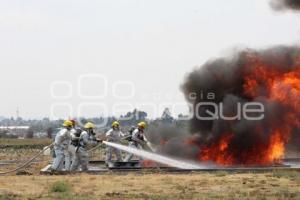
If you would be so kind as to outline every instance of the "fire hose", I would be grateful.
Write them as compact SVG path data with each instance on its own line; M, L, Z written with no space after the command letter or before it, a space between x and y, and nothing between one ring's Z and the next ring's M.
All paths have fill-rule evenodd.
M52 144L51 144L37 154L26 162L19 166L15 169L4 172L0 172L0 176L6 175L12 173L19 171L21 169L25 168L31 164L34 160L40 156L46 151L55 145L54 144L53 142ZM88 151L88 153L89 153L97 149L103 145L103 143L101 143L99 144L93 148Z
M88 151L89 154L91 152L94 151L100 147L102 147L103 143L102 142L93 148L89 150ZM146 142L146 144L150 149L153 153L154 152L156 151L154 147L152 146L150 142ZM159 165L157 163L155 164L157 169L160 169Z
M54 147L54 143L51 144L37 154L26 162L21 165L15 169L4 172L0 172L0 176L6 175L12 173L19 171L21 169L25 168L31 164L32 162L46 151L52 147L53 145ZM102 146L102 143L99 144L93 148L88 151L89 154L91 152Z
M8 171L4 172L0 172L0 176L6 175L12 173L19 171L21 169L25 168L30 165L33 161L41 155L47 150L53 146L54 146L54 143L51 144L37 154L29 160L21 165L15 169Z
M87 151L89 152L87 153L89 153L97 149L102 146L103 143L101 143L91 149Z

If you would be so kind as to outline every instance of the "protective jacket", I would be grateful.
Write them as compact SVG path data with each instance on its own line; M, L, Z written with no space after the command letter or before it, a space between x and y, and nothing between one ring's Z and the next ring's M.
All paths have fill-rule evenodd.
M144 132L138 128L134 130L132 134L131 138L129 142L129 147L137 149L143 149L143 147L142 147L147 141L145 137L144 136ZM128 153L127 156L126 156L124 161L127 162L129 161L133 158L133 154ZM139 158L140 160L142 159L140 158Z
M80 137L74 138L73 138L72 142L72 146L76 147L75 148L75 157L73 162L72 163L71 167L71 171L77 170L79 167L80 165L83 172L84 171L88 170L89 157L88 152L88 148L96 146L98 143L94 134L90 133L86 131L83 131L80 135ZM74 146L75 139L77 139L77 141Z
M113 154L115 154L117 162L118 161L122 161L122 154L120 150L109 146L106 146L106 157L105 159L107 164L109 165L111 163ZM120 143L121 140L124 135L120 130L114 129L110 129L106 134L107 141L110 142L116 143Z
M71 138L70 132L71 131L63 127L57 134L55 138L54 147L55 154L56 156L54 159L52 166L52 170L58 171L63 169L63 162L65 157L65 153L67 150L69 146Z

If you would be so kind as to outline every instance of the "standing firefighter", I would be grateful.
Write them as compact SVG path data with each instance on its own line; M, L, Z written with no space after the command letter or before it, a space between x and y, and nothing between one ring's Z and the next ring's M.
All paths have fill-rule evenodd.
M70 171L71 164L71 160L73 160L75 155L75 150L71 144L71 140L65 142L69 142L65 145L68 145L68 147L64 152L65 168L66 171ZM69 121L73 122L72 123L72 128L70 132L71 138L73 137L76 131L75 125L76 127L76 121L73 119Z
M120 130L120 126L119 122L116 121L112 123L112 128L106 133L106 137L108 142L119 143L120 143L121 139L124 135ZM120 150L109 146L106 146L106 164L109 165L112 163L112 155L113 153L116 155L117 161L122 161L122 155Z
M70 120L66 120L63 124L63 128L58 132L55 138L54 147L54 149L56 157L55 157L52 165L51 168L54 171L58 171L62 169L63 168L64 156L65 152L68 148L71 139L70 132L73 126L73 124Z
M146 124L145 122L141 122L138 124L138 128L135 129L132 133L131 137L129 139L129 147L131 147L137 149L143 149L143 145L147 144L147 141L144 135L144 132L146 128ZM127 154L126 159L125 157L125 162L127 162L131 160L133 156L133 154Z
M77 170L81 165L81 171L87 171L88 169L89 158L88 149L90 147L96 146L101 141L96 139L94 130L95 126L93 123L90 122L86 123L84 127L84 132L79 129L77 129L71 143L75 148L75 157L72 163L71 167L71 171Z

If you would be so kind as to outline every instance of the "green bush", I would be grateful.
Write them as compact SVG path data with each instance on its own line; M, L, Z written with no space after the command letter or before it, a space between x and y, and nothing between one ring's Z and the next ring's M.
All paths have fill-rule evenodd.
M6 192L2 194L0 194L0 200L14 200L18 199L18 196L16 194L10 193L6 193Z
M65 193L70 192L71 188L71 186L69 185L70 184L62 181L58 181L58 182L53 183L50 188L50 192L59 193Z
M224 171L218 171L214 174L218 177L224 177L228 175L228 172Z

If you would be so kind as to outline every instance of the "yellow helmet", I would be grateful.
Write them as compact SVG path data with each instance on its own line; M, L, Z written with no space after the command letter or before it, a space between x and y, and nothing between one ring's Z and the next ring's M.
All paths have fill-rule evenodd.
M94 129L95 127L95 125L93 123L89 122L87 122L84 126L85 129Z
M119 127L120 125L121 124L117 121L115 121L112 123L112 127Z
M65 120L63 124L64 127L72 127L73 125L72 121L68 120Z
M138 122L138 127L144 129L146 128L147 124L144 122L140 122L139 124Z

